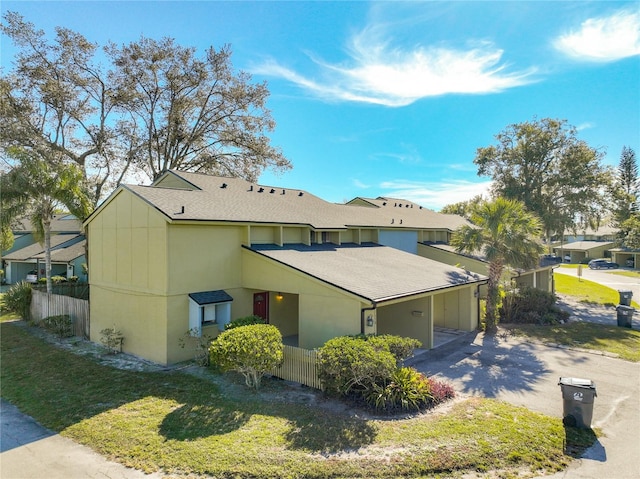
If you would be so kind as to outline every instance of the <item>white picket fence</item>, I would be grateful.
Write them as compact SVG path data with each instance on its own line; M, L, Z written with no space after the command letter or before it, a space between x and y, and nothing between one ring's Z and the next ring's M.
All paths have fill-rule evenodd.
M89 306L89 301L56 294L49 294L35 290L32 290L31 310L31 319L36 322L41 320L50 316L65 315L69 315L72 319L74 330L74 335L89 339L90 335Z
M317 350L309 350L288 345L284 345L284 360L282 365L272 370L271 374L282 379L299 383L317 389L321 389L321 385L318 378L317 367Z

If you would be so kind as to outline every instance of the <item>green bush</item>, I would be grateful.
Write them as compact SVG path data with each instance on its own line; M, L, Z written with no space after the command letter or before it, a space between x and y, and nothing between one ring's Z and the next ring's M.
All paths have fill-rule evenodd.
M211 365L217 367L222 371L236 371L243 375L247 386L259 389L262 377L268 372L282 363L284 355L281 332L274 326L266 324L253 324L240 326L229 329L220 334L211 344L209 351Z
M57 275L56 276L52 276L52 278L51 279L54 284L57 284L67 282L67 281L66 277Z
M411 338L392 335L370 335L365 337L365 339L378 348L388 350L395 358L397 363L400 363L413 356L414 350L422 345L419 340Z
M330 340L319 350L318 369L318 376L324 388L327 393L347 396L351 394L359 395L372 389L375 384L384 383L391 375L396 368L396 358L386 349L377 347L369 340L365 341L355 337L338 337Z
M379 411L385 412L406 411L411 410L415 411L423 409L432 402L433 398L431 394L430 382L423 374L412 368L406 367L395 369L388 381L382 384L375 384L371 390L365 395L365 399L368 405Z
M229 323L225 325L225 329L227 330L243 326L258 324L265 324L265 320L259 316L254 315L248 316L235 319Z
M43 319L40 324L46 329L53 333L60 338L70 337L74 335L73 331L72 320L69 315L59 315L55 316L51 316Z
M22 281L10 287L8 291L3 295L4 306L7 310L11 311L21 316L23 320L28 321L30 320L30 310L32 291L31 285L26 282Z
M501 323L508 323L531 324L552 324L557 323L568 318L568 314L555 306L556 298L553 294L543 290L529 287L523 287L507 292L504 297L499 312Z

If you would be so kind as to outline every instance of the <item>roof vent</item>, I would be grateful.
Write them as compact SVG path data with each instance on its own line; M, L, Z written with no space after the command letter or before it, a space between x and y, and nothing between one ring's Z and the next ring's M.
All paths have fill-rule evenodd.
M260 187L258 191L260 193L264 191L264 188Z
M387 206L385 205L388 203L384 202L382 204L383 206Z
M402 218L400 221L400 224L404 223L403 222Z
M391 224L394 224L394 219L392 219L391 222Z
M222 183L221 188L223 189L227 188L228 185L226 183Z
M283 189L281 194L284 195L285 195L286 190L284 189Z
M253 185L250 185L250 187L248 191L253 191Z
M423 207L421 206L418 208L423 209Z
M184 214L185 210L185 206L183 206L185 205L181 206L181 210L178 212L173 214Z
M407 208L411 205L408 204L404 206L408 207Z
M298 195L299 197L303 196L304 193L302 191L298 193Z
M272 188L270 191L271 194L275 193L275 189Z

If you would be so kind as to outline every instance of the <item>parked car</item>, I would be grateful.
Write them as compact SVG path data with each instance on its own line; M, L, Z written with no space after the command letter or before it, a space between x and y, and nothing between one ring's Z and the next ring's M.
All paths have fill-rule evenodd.
M36 270L32 270L27 273L27 275L24 281L31 283L37 283L38 281L38 274Z
M618 264L613 262L606 259L595 259L590 261L589 261L588 265L590 269L613 269L620 268Z

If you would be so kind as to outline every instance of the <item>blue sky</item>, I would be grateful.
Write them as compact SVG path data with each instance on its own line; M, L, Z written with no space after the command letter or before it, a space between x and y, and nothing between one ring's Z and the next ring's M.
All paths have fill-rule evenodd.
M265 172L260 183L307 190L329 201L340 202L356 197L388 196L405 198L436 210L449 203L466 200L487 190L489 178L478 177L473 161L477 148L494 144L494 136L510 124L549 117L567 120L590 145L607 151L605 164L617 165L623 145L630 146L640 156L640 2L550 2L503 1L497 2L255 2L5 1L1 11L14 10L52 36L56 25L68 27L103 45L110 40L120 44L136 40L142 35L153 38L173 37L183 46L196 46L201 53L208 46L232 45L234 67L252 73L256 81L267 80L271 94L268 105L278 125L271 139L293 163L293 170L280 175ZM13 53L12 45L2 37L2 65L7 68Z

